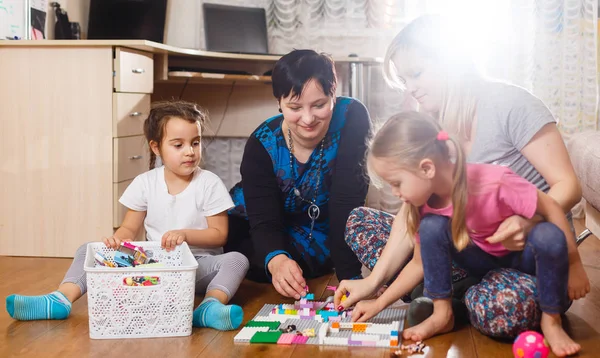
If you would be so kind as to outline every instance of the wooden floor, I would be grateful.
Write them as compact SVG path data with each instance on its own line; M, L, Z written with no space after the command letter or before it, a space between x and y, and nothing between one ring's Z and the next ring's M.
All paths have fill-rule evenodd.
M221 332L210 329L194 329L191 336L180 338L121 340L93 340L89 338L87 306L87 299L84 297L73 305L70 317L63 321L43 321L21 322L11 319L3 307L0 314L0 357L159 357L276 357L280 358L317 356L332 357L341 355L352 357L389 357L391 350L380 348L313 346L290 346L233 344L233 338L238 331ZM567 328L572 335L584 348L579 357L600 357L600 240L591 236L579 248L588 274L591 281L592 291L585 299L575 302L567 314ZM33 295L46 293L55 289L70 264L69 259L53 259L0 257L0 297L15 293ZM482 335L468 325L457 331L425 341L427 345L426 357L512 357L511 344L497 341ZM283 299L268 285L244 281L233 302L242 305L245 313L244 323L255 315L264 303L289 303L293 301ZM329 276L308 282L316 297L326 297L331 293L325 290L325 285L336 285L336 279Z

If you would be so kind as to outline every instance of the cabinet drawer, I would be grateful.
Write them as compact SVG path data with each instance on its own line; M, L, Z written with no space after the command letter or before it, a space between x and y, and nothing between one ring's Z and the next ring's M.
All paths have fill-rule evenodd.
M123 182L113 184L113 227L118 228L122 223L126 213L128 209L119 202L120 198L126 189L133 180L128 180Z
M149 155L148 148L146 144L144 136L132 136L134 137L116 138L113 139L113 182L117 183L135 178L138 175L148 170L148 165Z
M113 93L113 137L119 137L130 136L143 134L143 124L149 113L151 104L151 99L149 94L128 93Z
M114 87L116 92L152 93L153 89L153 58L152 54L123 48L116 48L115 53L114 68L115 74L114 81Z

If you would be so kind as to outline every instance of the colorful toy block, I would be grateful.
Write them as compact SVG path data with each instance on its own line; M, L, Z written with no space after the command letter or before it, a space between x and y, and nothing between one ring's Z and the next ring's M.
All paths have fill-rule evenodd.
M271 330L276 330L280 327L280 322L275 322L259 321L251 320L244 326L247 327L267 327Z
M278 331L271 331L261 332L259 331L254 334L250 340L250 343L264 343L273 344L277 343L279 339L282 334L282 332Z
M304 298L307 300L314 300L314 294L312 293L308 293Z
M294 339L297 335L294 333L286 333L281 335L277 342L277 344L281 344L290 345L293 343Z
M249 342L256 332L264 331L263 332L269 331L269 327L244 327L234 338L234 342L238 343L243 342Z
M292 343L295 344L306 344L309 338L304 336L296 335L294 338Z
M328 308L325 302L306 301L307 304L311 303L316 307L324 307L320 310L299 308L300 300L293 305L265 305L252 320L235 336L234 341L238 342L290 344L327 345L383 347L399 348L399 336L403 328L405 310L394 308L385 309L370 322L364 323L352 323L349 314L344 314ZM294 326L294 331L282 332L283 328ZM311 315L304 315L308 311Z

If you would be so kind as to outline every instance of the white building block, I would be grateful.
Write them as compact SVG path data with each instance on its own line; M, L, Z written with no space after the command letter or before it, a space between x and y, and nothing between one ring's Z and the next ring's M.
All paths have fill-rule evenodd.
M376 347L390 347L390 340L380 340L376 342Z
M370 341L374 342L380 339L379 338L377 335L363 334L353 333L350 338L350 340L355 341Z
M269 331L269 327L245 327L240 330L240 331L234 338L234 342L238 343L243 342L249 342L253 335L257 332L264 332Z
M326 337L324 339L324 343L322 344L328 345L348 346L348 338L338 337Z

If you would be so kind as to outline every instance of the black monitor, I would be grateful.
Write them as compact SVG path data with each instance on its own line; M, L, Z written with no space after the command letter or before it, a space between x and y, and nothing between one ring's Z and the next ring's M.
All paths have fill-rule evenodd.
M240 7L203 3L205 39L205 44L206 50L211 51L254 54L268 54L268 47L266 17L265 10L261 8Z
M88 34L88 39L142 39L162 43L164 39L164 31L166 16L167 0L91 0L90 4Z

